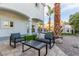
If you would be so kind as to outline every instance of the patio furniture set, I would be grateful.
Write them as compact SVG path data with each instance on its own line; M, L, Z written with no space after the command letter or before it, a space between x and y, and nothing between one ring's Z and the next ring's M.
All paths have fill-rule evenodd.
M22 45L22 52L24 52L32 48L36 49L38 52L39 57L41 53L42 52L40 52L42 48L44 48L45 46L46 50L44 57L45 56L46 56L48 52L48 46L49 44L49 49L50 49L54 46L55 40L53 35L51 34L53 33L45 33L45 38L44 39L40 38L42 39L38 38L33 38L35 40L28 41L26 38L26 41L23 35L22 37L20 33L12 33L10 37L10 46L16 48L16 43L20 42ZM29 48L25 50L24 47L24 46L28 46ZM35 36L37 37L37 35ZM12 44L13 42L13 46ZM27 37L27 36L26 35L26 37ZM53 43L53 44L52 45L52 43Z

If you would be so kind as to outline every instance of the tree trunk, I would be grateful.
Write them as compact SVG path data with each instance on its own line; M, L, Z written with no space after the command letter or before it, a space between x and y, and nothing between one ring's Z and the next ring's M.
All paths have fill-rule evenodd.
M60 3L55 3L54 6L55 6L54 9L55 13L54 18L54 35L58 37L60 36Z
M49 15L49 31L50 33L51 25L51 17Z

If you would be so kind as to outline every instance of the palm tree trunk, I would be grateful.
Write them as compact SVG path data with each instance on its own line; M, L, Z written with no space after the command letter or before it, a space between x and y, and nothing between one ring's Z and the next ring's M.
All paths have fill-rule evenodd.
M54 7L55 5L55 9L54 12L55 10L54 21L54 32L55 36L58 36L56 37L60 36L60 18L61 20L60 15L60 3L55 3Z
M49 31L50 33L51 25L51 16L49 16Z

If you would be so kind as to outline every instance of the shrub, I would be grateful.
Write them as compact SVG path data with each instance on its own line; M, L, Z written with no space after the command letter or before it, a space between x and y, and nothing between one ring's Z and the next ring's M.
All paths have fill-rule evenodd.
M36 40L37 35L28 35L24 36L24 38L25 42L27 40L28 41L32 40Z
M35 40L37 39L37 35L32 35L34 41Z
M71 33L62 33L62 35L74 35Z

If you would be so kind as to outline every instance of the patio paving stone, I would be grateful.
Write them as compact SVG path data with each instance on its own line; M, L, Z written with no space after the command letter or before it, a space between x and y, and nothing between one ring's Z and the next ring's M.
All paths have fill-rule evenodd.
M9 40L3 40L5 41L0 41L0 55L3 56L1 55L6 56L38 56L38 51L32 48L29 50L23 53L22 50L22 48L21 43L19 43L17 44L17 48L13 48L9 46ZM63 52L55 45L52 49L48 49L48 53L47 56L68 56ZM42 57L45 53L45 49L44 47L41 51L41 55ZM25 49L29 48L27 47L29 46L25 46Z
M57 44L57 45L63 52L69 56L79 56L79 48L76 48L72 46L75 45L79 46L79 36L74 36L72 35L68 36L70 35L66 36L62 36L64 37L63 40L63 44Z

